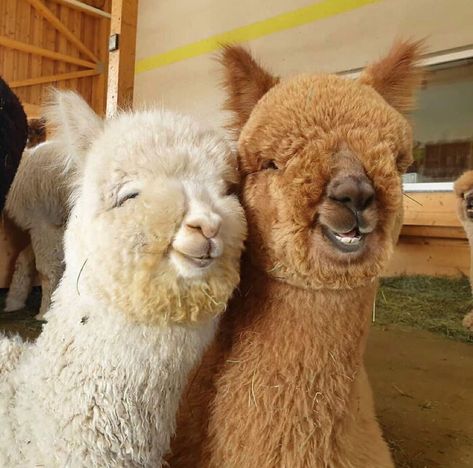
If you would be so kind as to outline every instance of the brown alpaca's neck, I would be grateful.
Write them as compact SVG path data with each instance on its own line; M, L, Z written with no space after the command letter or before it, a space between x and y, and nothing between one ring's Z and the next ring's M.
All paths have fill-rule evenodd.
M279 334L283 335L306 336L315 339L312 343L319 351L328 350L362 354L363 350L364 338L368 329L377 286L377 281L361 288L340 290L323 289L317 290L302 289L272 278L259 271L249 270L243 277L237 306L239 315L243 312L245 328L250 325L259 327L264 323L270 326L275 338ZM235 318L237 322L242 320L240 316Z
M336 454L344 442L350 447L358 447L350 436L358 433L356 423L360 405L359 374L362 370L362 358L376 286L375 282L362 289L337 291L326 290L308 291L275 280L243 264L242 283L222 319L219 338L207 355L188 392L189 398L183 411L182 429L177 444L175 466L190 467L199 458L198 466L213 468L223 466L300 467L349 466L339 463ZM363 419L365 426L367 419L375 417L364 410ZM194 449L189 450L189 441L195 441ZM204 438L196 438L194 434L205 434Z
M322 290L312 291L301 289L273 279L262 273L251 270L244 274L240 290L240 297L231 309L235 314L232 321L233 337L230 354L235 358L246 363L240 371L256 374L260 387L251 389L256 406L260 397L264 406L265 394L273 388L280 386L283 392L280 396L283 401L290 395L291 401L280 402L283 406L293 412L292 417L295 422L304 417L308 405L313 406L318 413L319 420L323 420L327 429L343 414L350 411L350 403L355 379L361 369L364 350L376 288L375 282L365 287L352 290Z

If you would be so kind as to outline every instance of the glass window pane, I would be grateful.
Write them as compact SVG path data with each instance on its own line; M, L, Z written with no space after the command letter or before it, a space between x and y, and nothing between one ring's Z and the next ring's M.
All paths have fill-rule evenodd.
M433 67L428 73L423 88L419 94L417 109L411 116L414 127L414 163L408 170L403 181L409 183L432 182L452 182L467 169L473 169L473 64L470 60Z

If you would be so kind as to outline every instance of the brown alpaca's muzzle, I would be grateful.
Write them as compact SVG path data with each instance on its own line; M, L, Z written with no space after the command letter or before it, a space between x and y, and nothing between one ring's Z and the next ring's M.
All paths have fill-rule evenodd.
M362 165L355 155L349 151L344 150L334 156L335 162L334 175L326 189L326 199L322 202L319 212L319 220L324 235L332 244L338 250L345 253L352 253L361 251L369 234L373 232L378 222L378 212L375 191L373 185L366 175Z

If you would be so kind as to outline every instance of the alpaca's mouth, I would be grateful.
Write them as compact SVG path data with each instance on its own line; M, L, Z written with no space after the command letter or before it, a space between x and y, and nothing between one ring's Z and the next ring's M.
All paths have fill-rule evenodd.
M469 197L465 199L466 205L466 214L468 218L473 218L473 197L469 196L471 197Z
M174 254L181 260L195 267L203 269L209 266L215 260L209 254L198 257L187 255L175 249L173 249Z
M324 234L339 251L346 253L353 253L359 251L363 246L366 235L359 231L358 226L350 231L343 233L339 233L323 225L322 228Z

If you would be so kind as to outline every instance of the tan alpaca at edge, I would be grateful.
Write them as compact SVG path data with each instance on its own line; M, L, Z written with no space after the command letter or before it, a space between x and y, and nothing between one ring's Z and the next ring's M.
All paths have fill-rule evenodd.
M69 203L75 178L75 168L71 165L67 168L63 167L64 156L61 144L55 140L42 143L35 147L24 151L18 170L7 197L5 208L6 213L21 228L29 233L32 242L20 252L15 262L15 267L5 304L5 312L17 311L23 308L32 289L37 268L40 276L42 295L40 311L35 318L42 319L50 307L51 297L59 282L64 270L63 236L70 209Z
M402 203L401 175L412 161L412 130L402 113L412 107L413 95L421 80L415 63L419 56L420 43L398 42L385 58L368 67L357 80L330 75L301 75L281 81L268 73L241 47L227 47L222 53L228 109L235 114L231 127L238 138L239 164L242 177L241 198L248 220L249 236L242 264L242 281L222 321L218 338L192 379L183 399L170 461L172 467L256 468L289 467L384 468L394 465L375 416L372 394L363 363L363 357L377 285L377 279L391 256Z
M56 143L44 143L46 139L45 119L29 119L28 124L28 138L26 148L22 155L20 163L6 200L5 211L22 230L29 232L31 243L20 252L15 261L14 270L5 303L5 313L23 309L33 287L36 271L40 274L42 294L41 307L37 318L41 319L49 308L52 294L58 284L64 270L63 259L63 234L69 211L68 203L74 183L72 178L73 170L64 170L62 163L64 156Z
M473 171L468 171L458 178L454 185L454 190L457 197L457 213L466 233L470 247L470 283L473 288L473 216ZM473 311L471 311L463 318L463 325L470 330L473 331Z

